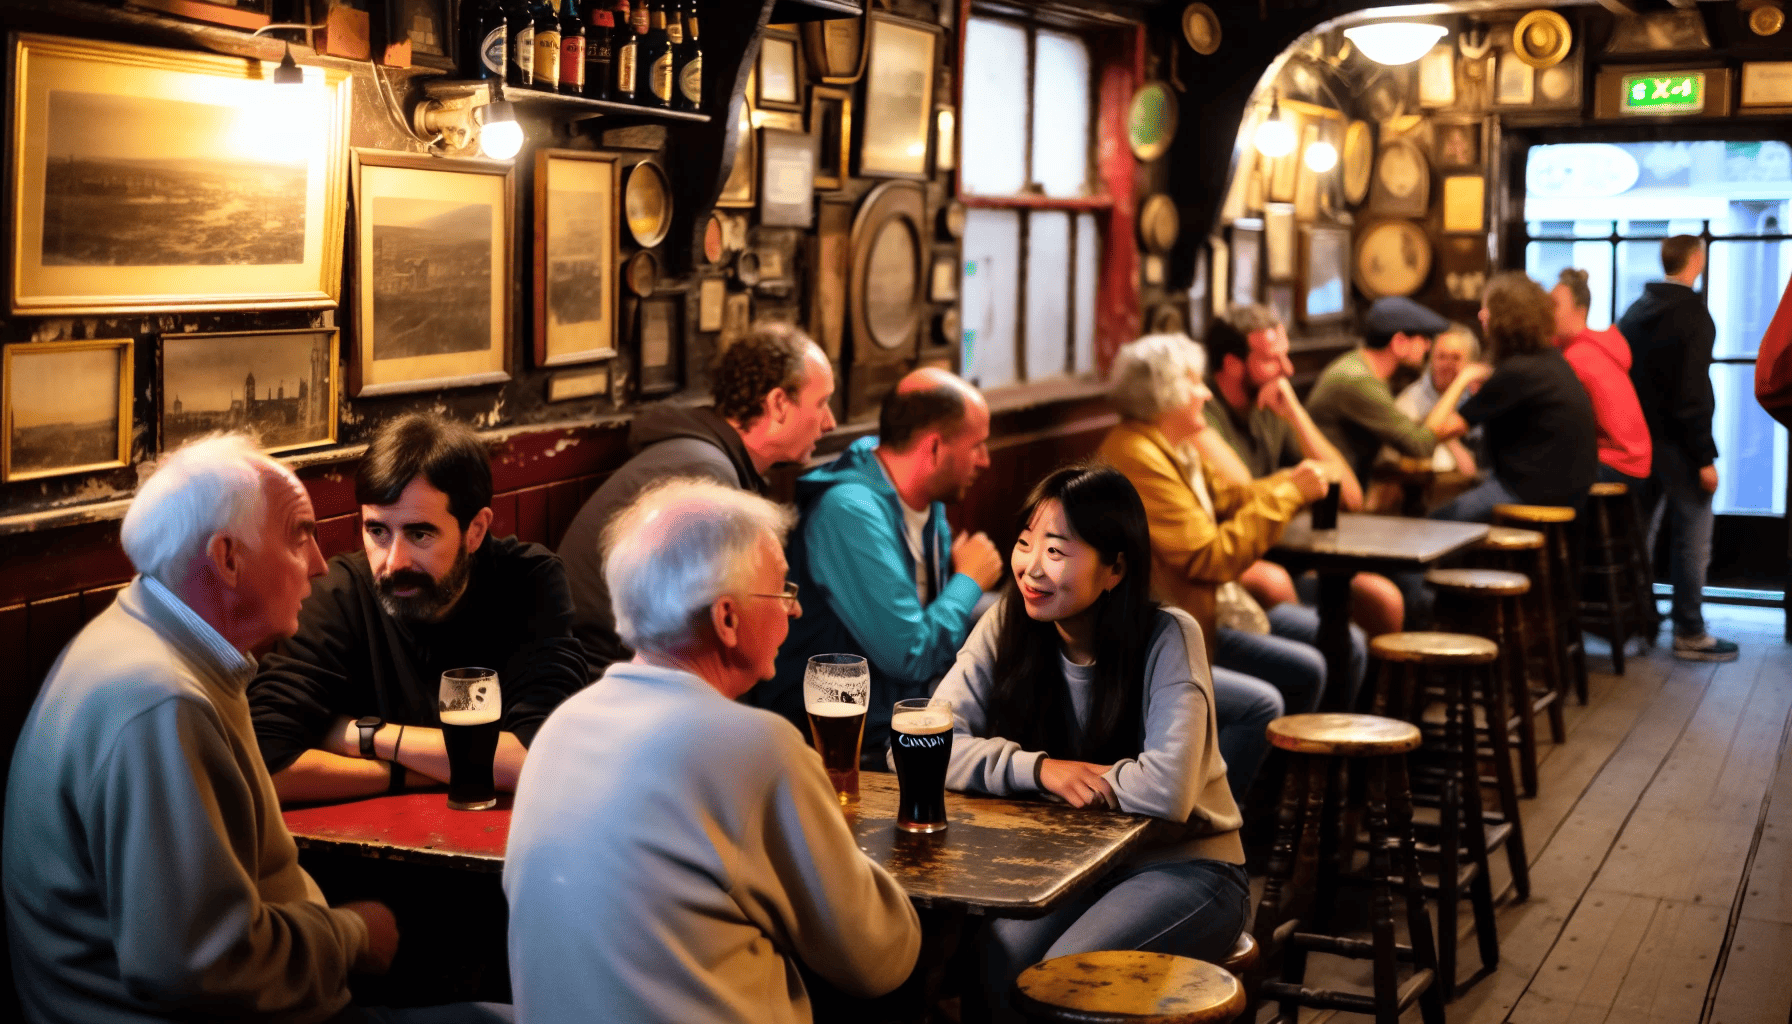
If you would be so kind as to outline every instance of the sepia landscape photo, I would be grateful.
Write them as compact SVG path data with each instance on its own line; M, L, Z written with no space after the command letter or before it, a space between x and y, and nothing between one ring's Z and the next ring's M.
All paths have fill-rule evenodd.
M9 345L6 360L7 444L7 480L13 480L123 464L120 452L121 345L128 349L128 343L108 342L82 347Z
M605 275L610 265L611 240L608 236L610 202L607 196L592 192L551 190L548 194L551 218L547 235L547 305L550 348L570 351L606 348L610 346Z
M275 451L330 442L335 437L334 406L335 331L325 330L218 335L168 335L163 337L160 448L167 452L193 437L215 431L249 431L265 450Z
M373 357L375 361L482 351L494 348L492 324L493 210L489 204L383 195L371 199Z
M270 130L266 111L150 97L60 89L49 92L45 162L41 262L45 267L254 266L292 265L305 263L308 166L302 153L279 159L279 148L265 145Z

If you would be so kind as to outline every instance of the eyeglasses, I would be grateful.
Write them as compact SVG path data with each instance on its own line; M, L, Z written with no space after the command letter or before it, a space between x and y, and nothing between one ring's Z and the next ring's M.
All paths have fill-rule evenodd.
M787 581L784 586L781 594L751 593L747 596L754 596L778 599L783 601L787 612L795 612L800 607L798 603L798 596L799 584Z

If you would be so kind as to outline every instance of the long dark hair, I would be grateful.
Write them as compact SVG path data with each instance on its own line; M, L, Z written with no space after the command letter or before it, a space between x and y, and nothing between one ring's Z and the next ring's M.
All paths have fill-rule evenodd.
M1044 501L1059 502L1075 536L1095 549L1103 563L1111 566L1123 558L1124 577L1094 603L1095 671L1089 718L1079 733L1073 726L1075 714L1060 662L1061 640L1054 624L1030 619L1011 572L1005 585L988 720L990 732L1053 757L1107 764L1140 754L1145 660L1155 626L1157 603L1150 598L1151 551L1147 516L1139 494L1123 474L1105 465L1084 464L1058 469L1036 484L1019 514L1019 530L1025 530Z

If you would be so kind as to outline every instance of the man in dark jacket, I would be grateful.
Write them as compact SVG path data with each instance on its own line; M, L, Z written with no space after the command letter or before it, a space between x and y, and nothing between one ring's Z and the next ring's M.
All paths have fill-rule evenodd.
M603 571L602 533L613 515L654 482L679 477L701 477L763 495L768 487L762 475L775 463L806 461L820 437L835 427L830 405L836 382L827 356L802 331L785 324L763 323L730 346L721 359L713 379L713 408L660 406L644 412L631 423L629 442L634 455L587 500L563 536L558 552L565 566L575 608L573 629L584 649L590 678L598 678L611 663L629 660L634 655L617 635Z
M1717 451L1712 431L1714 397L1709 375L1716 327L1700 295L1692 289L1706 267L1705 251L1697 236L1677 235L1662 242L1661 257L1667 281L1651 282L1620 319L1618 329L1629 342L1633 358L1630 375L1650 433L1653 450L1650 544L1666 509L1673 536L1670 573L1673 589L1674 656L1687 660L1730 661L1738 657L1737 644L1708 635L1702 615L1702 595L1708 568L1713 527L1712 496L1718 486Z

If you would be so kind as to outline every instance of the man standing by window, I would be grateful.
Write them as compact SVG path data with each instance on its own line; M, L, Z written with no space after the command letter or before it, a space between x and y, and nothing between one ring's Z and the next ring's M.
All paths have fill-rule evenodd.
M1650 547L1665 511L1672 521L1671 579L1674 591L1671 615L1675 634L1674 655L1684 660L1731 661L1738 659L1737 644L1708 635L1702 615L1702 595L1708 570L1713 526L1712 496L1719 485L1712 425L1715 402L1709 374L1716 329L1701 297L1692 288L1705 269L1706 255L1699 237L1678 234L1663 241L1660 255L1667 280L1649 283L1619 321L1618 329L1630 343L1633 360L1630 373L1650 434L1653 449Z

